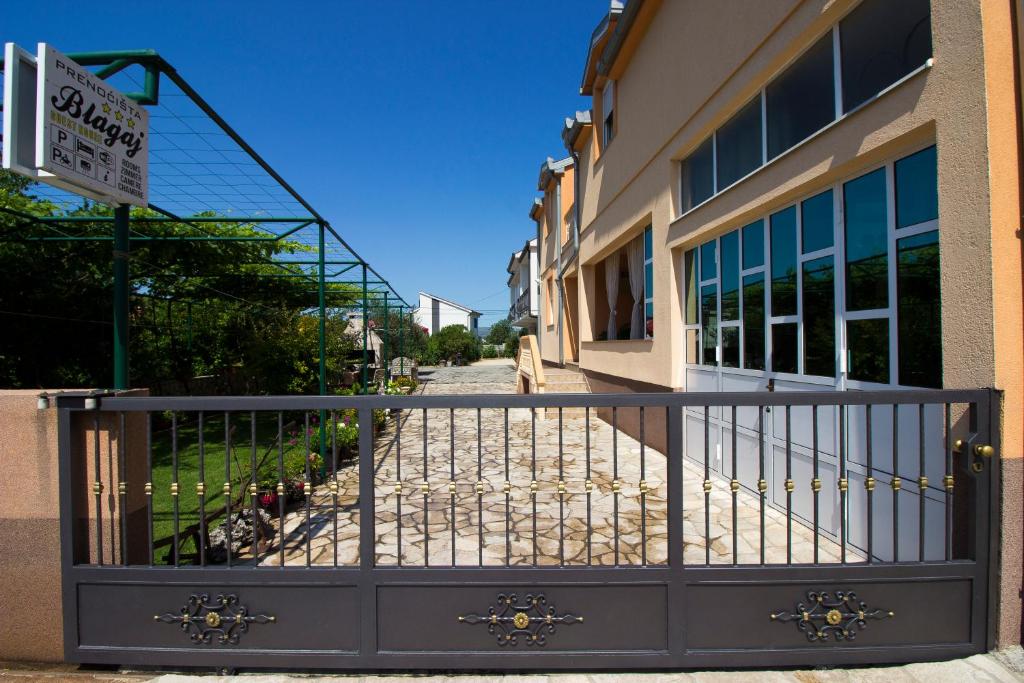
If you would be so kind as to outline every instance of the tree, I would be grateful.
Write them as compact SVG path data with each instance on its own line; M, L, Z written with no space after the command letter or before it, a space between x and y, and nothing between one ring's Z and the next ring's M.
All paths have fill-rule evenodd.
M503 345L515 336L511 323L506 319L502 319L495 323L490 329L485 341L489 344L496 345Z
M234 393L315 393L319 387L319 321L309 280L282 276L282 269L268 262L277 255L310 250L296 241L181 241L172 239L131 242L130 369L132 386L189 392L195 376L212 375ZM56 228L0 210L0 380L0 387L108 387L112 354L112 257L110 241L39 241L43 237L110 237L110 222L84 222ZM353 341L346 336L344 309L357 301L354 288L328 283L327 366L329 378L337 377ZM153 213L133 208L138 231L152 237L192 237L203 232L223 236L267 236L251 227L235 224L143 223ZM0 172L0 208L41 217L63 215L54 204L32 197L32 185L10 173ZM111 209L85 200L68 216L110 218Z
M428 339L427 345L426 360L429 364L435 364L445 360L453 361L458 358L465 362L473 362L480 359L481 353L481 345L480 340L463 326L455 324L444 327Z

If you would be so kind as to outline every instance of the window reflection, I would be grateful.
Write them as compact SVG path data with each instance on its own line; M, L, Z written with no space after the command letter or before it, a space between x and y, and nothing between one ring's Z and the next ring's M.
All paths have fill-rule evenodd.
M898 340L899 344L898 357L899 383L904 385L937 388L942 388L940 287L938 230L899 240L897 246Z
M760 219L741 228L743 247L743 269L749 269L762 266L764 265L764 221Z
M907 227L936 219L938 215L936 148L933 146L898 161L895 165L895 183L897 228Z
M863 0L839 25L844 111L849 111L922 65L932 54L929 0Z
M789 315L797 314L796 212L795 207L790 207L771 216L770 221L771 291L771 312L772 316Z
M889 319L868 319L866 320L851 320L847 322L847 336L849 355L848 377L853 380L882 383L889 383Z
M717 343L717 285L712 284L701 288L702 359L703 365L717 365L716 351Z
M743 367L748 369L765 370L765 331L764 327L765 297L764 274L758 273L744 277L743 282Z
M721 284L722 298L721 317L723 321L737 320L739 316L739 265L738 261L739 239L739 231L733 231L721 237Z
M833 58L832 35L827 33L783 73L766 87L766 118L768 159L772 159L825 126L835 118Z
M801 250L803 254L807 254L833 247L834 222L832 190L828 190L806 200L801 203Z
M834 272L833 257L828 256L803 263L802 273L804 361L804 374L835 377L835 317L834 294Z
M772 324L772 372L797 373L797 323L792 323Z
M884 308L888 306L888 290L887 219L885 169L880 169L848 182L844 186L847 309L855 311Z

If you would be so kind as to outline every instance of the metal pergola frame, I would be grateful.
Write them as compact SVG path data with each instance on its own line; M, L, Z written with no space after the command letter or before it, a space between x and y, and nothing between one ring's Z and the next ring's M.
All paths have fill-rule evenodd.
M368 365L369 302L383 299L386 322L390 303L403 319L399 334L404 327L404 312L413 309L386 279L355 251L331 224L318 212L209 105L166 60L153 50L70 53L70 58L84 67L100 67L93 72L100 78L108 79L133 66L139 66L144 72L141 89L125 95L141 105L159 105L161 80L166 78L228 138L303 210L304 215L286 216L254 215L243 217L215 215L183 216L150 203L148 207L151 215L132 216L128 205L115 206L110 216L53 215L39 216L4 207L0 211L18 219L14 229L36 224L51 229L56 234L18 238L27 241L52 242L111 242L113 267L113 390L129 389L129 308L130 284L129 261L132 243L155 241L178 242L278 242L316 225L316 260L280 259L266 261L283 272L276 274L258 274L263 277L304 278L315 286L319 319L319 393L327 393L326 360L326 325L328 285L356 286L362 317L362 392L368 392ZM201 231L204 224L231 224L250 227L267 232L266 236L245 236L206 234L191 236L161 236L141 234L132 227L161 224L189 225ZM83 224L110 225L110 235L68 235L64 230ZM343 258L327 258L328 240L344 254ZM339 281L334 279L357 269L357 279ZM383 337L382 362L387 362L386 341ZM328 266L340 268L328 274ZM272 230L275 226L285 228L277 233Z

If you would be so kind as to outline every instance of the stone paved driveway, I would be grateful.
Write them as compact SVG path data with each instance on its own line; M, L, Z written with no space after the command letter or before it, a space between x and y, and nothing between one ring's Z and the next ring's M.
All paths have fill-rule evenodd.
M620 431L614 441L612 426L592 415L589 421L589 478L587 455L588 422L583 416L563 419L560 444L558 420L526 409L494 410L415 410L404 411L392 418L375 443L375 465L377 564L393 565L399 562L399 539L402 565L450 566L455 565L569 565L658 564L667 559L665 456ZM333 564L335 547L339 565L358 565L359 512L357 463L349 463L338 472L340 494L337 516L326 484L314 491L308 533L304 507L286 515L286 564L304 564L308 537L313 564ZM705 502L702 470L686 462L684 476L684 560L703 565L708 541L713 564L733 562L732 498L727 481L716 481L710 499L710 532L705 539ZM511 363L499 361L460 368L426 368L420 391L428 395L514 393L514 372ZM736 558L739 563L757 563L760 558L760 508L757 498L744 490L737 493ZM765 562L785 563L787 535L785 515L768 508L765 523ZM802 524L793 523L793 562L813 561L813 532ZM838 562L838 547L829 538L819 536L820 562ZM424 506L421 484L429 481L429 496ZM279 560L273 550L263 563L276 564ZM647 496L640 495L641 479L647 483ZM590 497L586 493L587 478L593 483ZM565 493L559 496L559 481L565 482ZM537 481L536 494L531 496L531 481ZM507 411L508 465L505 450ZM620 482L618 496L613 490L616 479ZM455 496L451 495L450 482L455 481Z

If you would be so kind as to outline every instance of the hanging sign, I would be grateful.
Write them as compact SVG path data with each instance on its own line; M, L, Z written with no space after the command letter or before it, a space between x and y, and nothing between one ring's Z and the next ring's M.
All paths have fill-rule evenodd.
M39 173L37 179L106 203L148 206L148 111L107 83L45 43L40 43L37 58L38 73L37 80L35 160Z

